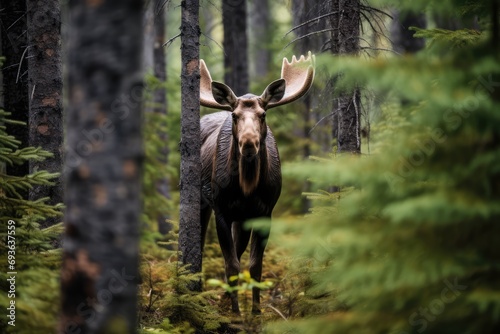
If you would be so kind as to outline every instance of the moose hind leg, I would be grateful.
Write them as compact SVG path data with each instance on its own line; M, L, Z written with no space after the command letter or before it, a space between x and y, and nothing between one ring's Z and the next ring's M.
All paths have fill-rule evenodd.
M250 255L250 275L255 281L260 282L262 274L262 268L264 251L267 244L267 241L269 236L269 232L259 231L253 230L252 235ZM261 314L260 305L260 289L255 287L254 286L252 293L252 314Z
M230 286L236 286L239 280L231 280L231 277L238 275L240 270L240 265L239 261L237 257L235 246L232 238L231 229L231 225L226 223L223 217L216 215L216 225L217 233L221 250L223 254L225 265L226 280ZM233 291L230 295L232 311L239 314L240 313L239 309L237 291Z

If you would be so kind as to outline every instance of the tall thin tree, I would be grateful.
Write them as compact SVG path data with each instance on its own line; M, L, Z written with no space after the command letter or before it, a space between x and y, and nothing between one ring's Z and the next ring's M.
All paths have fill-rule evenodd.
M167 111L167 100L165 84L166 80L166 62L164 49L165 37L165 14L164 12L165 0L152 0L146 3L144 25L145 27L144 46L143 50L144 54L143 62L147 71L151 71L155 78L159 80L160 84L155 86L152 92L152 102L144 109L147 112L166 115ZM166 167L168 160L169 151L168 146L168 134L162 130L154 134L161 138L163 144L159 158L162 165ZM161 213L157 217L157 228L160 233L165 234L171 230L172 226L166 220L170 218L167 212L167 208L162 208ZM170 199L170 186L168 177L164 174L163 177L156 182L156 190L164 197Z
M34 160L30 161L30 174L39 170L45 170L51 172L61 172L62 166L63 123L62 102L61 24L60 0L27 0L28 49L29 107L29 145L35 147L40 147L52 153L53 157L40 161ZM56 180L55 186L36 185L30 191L30 200L36 200L47 197L51 205L63 202L62 185L60 180ZM57 223L57 218L52 218L42 222L42 226L49 226Z
M179 244L183 264L189 264L191 272L200 272L202 260L200 215L201 185L201 164L200 151L201 147L200 136L200 108L199 95L200 88L199 59L199 39L200 35L199 18L199 0L184 0L182 7L181 30L181 56L182 60L181 75L181 140L180 149L181 159L180 182L180 211ZM201 290L201 282L190 288L194 290Z
M248 93L249 89L248 56L247 21L246 0L222 0L222 10L224 33L224 37L223 46L225 55L224 60L225 75L224 78L225 83L233 89L234 93L238 96Z
M141 65L142 29L142 0L103 0L99 1L69 1L68 6L68 77L68 105L66 131L65 172L65 236L61 280L62 307L59 332L98 333L135 333L137 329L136 319L138 271L138 244L141 209L141 191L143 151L141 124L141 103L143 86Z
M330 21L331 25L331 50L334 55L355 55L359 53L360 48L359 44L360 36L360 0L332 0ZM344 91L339 93L334 102L334 108L333 113L337 124L333 123L333 136L337 138L338 152L345 152L360 153L361 146L360 127L361 115L360 94L359 88L351 91Z
M249 36L251 46L252 64L254 69L251 73L252 79L261 80L267 76L269 71L269 67L271 62L271 52L270 48L271 44L271 9L269 0L254 0L250 2L249 22L251 26L250 29L252 32Z
M166 30L165 13L164 7L165 5L165 0L154 0L154 37L153 55L154 63L154 74L161 82L165 83L167 79L166 65L167 66L164 47ZM163 114L167 114L167 98L166 89L163 85L156 88L153 93L154 111ZM169 180L167 176L166 176L158 182L157 187L158 191L166 198L171 198ZM170 217L168 213L159 217L158 218L158 228L160 233L165 234L173 227L166 221ZM162 162L167 166L169 153L168 141L168 137L167 133L159 133L160 136L165 144L162 153Z

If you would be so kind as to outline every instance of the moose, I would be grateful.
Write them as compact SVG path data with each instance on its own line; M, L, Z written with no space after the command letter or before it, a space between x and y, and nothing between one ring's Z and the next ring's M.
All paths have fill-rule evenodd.
M297 60L294 55L291 62L284 58L282 67L281 78L270 83L260 96L249 94L237 97L228 85L213 81L204 61L200 60L200 104L206 107L224 110L201 117L201 153L202 175L201 185L202 199L200 217L202 237L202 250L209 220L213 209L215 216L217 233L225 264L226 281L233 286L238 282L230 277L240 274L240 259L251 239L249 269L251 277L257 282L261 282L263 256L270 230L247 229L243 226L247 220L262 217L270 218L274 207L280 195L282 183L280 159L275 139L266 122L266 110L292 102L305 95L313 83L315 59L310 51L307 57L302 56ZM255 287L252 292L252 313L260 314L260 291ZM234 291L230 296L232 312L239 314L238 296Z

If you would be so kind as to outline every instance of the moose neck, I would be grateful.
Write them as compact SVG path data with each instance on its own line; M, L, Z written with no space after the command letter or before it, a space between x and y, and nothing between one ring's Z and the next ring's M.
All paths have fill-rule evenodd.
M267 155L266 146L263 142L259 151L255 156L251 157L245 157L240 154L237 146L235 149L237 156L239 176L239 183L241 188L244 195L247 196L251 195L257 188L259 184L260 178L262 177L261 168L262 164L264 164L267 159L266 153Z

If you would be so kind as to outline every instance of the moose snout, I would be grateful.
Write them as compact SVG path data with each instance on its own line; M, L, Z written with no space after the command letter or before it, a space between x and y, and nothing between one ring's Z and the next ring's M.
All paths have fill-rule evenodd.
M247 140L243 142L240 142L239 149L240 149L240 153L243 157L248 158L254 157L258 153L259 149L259 140Z

